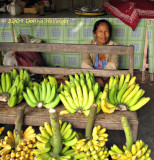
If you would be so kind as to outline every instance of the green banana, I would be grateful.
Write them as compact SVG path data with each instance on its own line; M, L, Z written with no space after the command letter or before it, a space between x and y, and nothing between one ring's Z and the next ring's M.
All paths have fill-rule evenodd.
M121 74L119 82L118 90L120 90L123 85L125 79L125 75L123 74Z
M48 109L53 108L54 108L59 104L60 100L60 98L58 94L54 97L56 98L51 102L46 104L44 104L44 107Z
M11 87L12 83L11 85L11 78L9 74L10 73L6 73L5 75L6 85L6 92L8 92Z
M52 89L50 82L47 82L46 87L46 96L44 100L44 103L46 103L46 101L50 98Z
M22 101L24 97L23 98L23 93L22 93L18 95L17 100L17 104L20 104Z
M114 85L118 84L119 80L119 76L117 75L116 75L113 81L113 85L111 86L116 86Z
M42 92L41 99L44 103L45 97L46 99L47 90L45 82L43 80L42 85Z
M135 86L135 84L133 84L128 88L127 89L123 95L121 101L123 104L124 99L131 93Z
M110 91L113 85L114 77L112 75L109 80L109 89Z
M143 93L143 89L139 89L138 91L129 102L128 105L130 107L136 104L141 97L142 93Z
M85 85L85 80L82 78L80 78L80 84L81 86Z
M74 109L77 109L77 107L70 93L66 90L64 90L64 94L66 98L66 99L71 107Z
M89 77L90 79L90 73L88 72L86 72L86 82Z
M64 83L61 83L58 89L57 88L57 93L60 93L63 89L64 87Z
M115 104L114 95L115 97L116 87L118 85L114 86L113 86L110 91L109 94L109 99L112 104Z
M40 102L40 96L39 87L35 85L33 87L33 91L36 98L37 102Z
M55 77L51 76L48 76L49 81L51 85L51 87L55 86L57 90L58 84L58 83Z
M47 97L49 98L45 100L46 105L47 104L50 103L55 99L56 95L56 86L53 86L51 90L51 93L49 97Z
M75 72L74 76L76 80L80 81L80 78L78 74L76 73Z
M5 72L2 72L1 77L1 84L3 93L7 92L6 91L6 79Z
M20 79L19 75L17 75L13 84L9 90L8 93L9 91L10 95L14 87L19 85L20 81Z
M1 85L0 83L0 94L4 93L3 92Z
M64 142L62 143L66 146L72 146L76 144L78 140L76 137L71 140L66 142Z
M117 95L117 99L118 103L121 103L121 99L123 95L127 89L128 85L128 82L126 82L126 84L125 82L119 91Z
M46 144L47 142L48 144L49 139L48 139L41 134L40 133L36 135L37 140L41 142Z
M70 138L65 139L65 141L69 141L75 137L77 132L76 131L72 131L74 132L68 137Z
M40 126L39 129L43 137L44 137L48 139L50 139L50 136L46 130L43 126Z
M14 107L17 103L17 97L18 96L14 95L13 96L12 95L8 101L8 105L11 107Z
M88 87L88 91L92 90L93 88L92 82L90 78L87 78L86 81Z
M68 124L67 125L63 131L64 132L61 132L62 137L66 134L67 134L69 129L71 129L72 125L70 123Z
M88 98L89 97L87 104L84 106L83 107L84 110L89 110L91 106L94 102L95 101L94 94L93 90L91 90L90 89L89 94Z
M67 122L63 122L65 123L62 123L61 130L61 135L62 135L64 131L67 126Z
M71 87L71 94L76 106L79 107L79 102L77 94L75 87Z
M18 74L17 68L16 70L15 67L12 71L13 79L16 79L16 77Z
M30 79L30 75L28 71L29 70L24 70L24 73L23 78L25 82L25 84L27 87L29 83L31 78Z
M59 94L60 99L67 110L71 113L75 113L77 111L75 110L71 107L63 94Z
M128 85L131 77L131 75L129 74L127 74L125 80L124 81L124 85L127 81L128 83Z
M44 122L44 126L46 130L50 136L53 136L53 134L51 126L48 122Z
M85 106L87 104L89 97L88 99L89 94L88 93L88 89L86 85L84 85L86 84L82 85L82 90L83 94L82 92L83 98L83 102L82 106Z
M25 100L29 106L34 107L38 106L37 105L37 103L33 103L26 92L23 91L23 95Z
M69 75L69 77L70 81L74 81L75 78L71 75Z
M82 90L80 85L76 85L76 89L79 103L79 107L82 107L83 105L83 97Z
M83 73L84 72L80 72L80 80L82 78L85 82L85 77Z
M37 104L38 102L32 90L28 87L26 87L26 90L29 97L32 102Z
M93 86L95 83L95 77L93 73L90 74L90 79L91 79Z
M94 85L93 89L94 91L94 93L95 99L99 93L101 89L99 83L96 82Z
M25 70L21 69L19 74L20 78L20 80L23 80L24 76L24 71Z
M24 84L24 80L20 80L19 85L17 87L17 93L18 95L22 94L22 93L25 88Z
M15 95L17 95L17 87L15 86L12 91L11 93L11 97Z

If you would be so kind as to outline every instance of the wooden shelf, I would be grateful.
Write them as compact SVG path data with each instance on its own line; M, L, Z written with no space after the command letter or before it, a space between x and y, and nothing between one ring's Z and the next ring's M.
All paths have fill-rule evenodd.
M34 108L30 107L24 102L12 108L7 105L7 103L1 102L0 103L0 124L15 124L15 121L17 116L17 112L18 108L22 106L22 105L26 105L24 121L24 125L40 126L45 124L43 123L45 122L49 122L50 124L50 116L48 110L44 108L38 109L40 108ZM96 117L95 124L93 125L100 125L105 128L109 130L123 130L123 128L121 122L121 118L122 116L126 116L130 124L132 131L133 136L133 140L135 141L137 137L138 127L138 120L136 112L124 111L115 111L115 112L111 114L107 114L100 112ZM59 105L59 106L55 108L57 110L59 117L62 121L67 121L65 122L71 123L74 128L83 129L85 129L86 128L87 118L84 114L78 113L71 114L65 115L59 115L59 113L60 111L65 109L63 105Z

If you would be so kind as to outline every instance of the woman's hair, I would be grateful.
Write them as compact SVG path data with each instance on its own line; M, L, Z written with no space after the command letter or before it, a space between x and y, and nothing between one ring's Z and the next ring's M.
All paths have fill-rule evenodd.
M108 26L110 35L109 38L109 42L112 36L112 27L111 23L104 19L102 19L97 21L96 21L93 28L93 34L95 34L97 29L99 25L99 24L104 23L106 23Z

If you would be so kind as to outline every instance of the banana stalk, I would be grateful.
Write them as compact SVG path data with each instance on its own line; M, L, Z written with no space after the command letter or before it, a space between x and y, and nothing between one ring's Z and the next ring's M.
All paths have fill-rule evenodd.
M87 122L86 126L85 137L88 139L92 138L92 132L95 119L95 117L97 110L97 104L93 104L90 109L90 113L89 113Z
M125 134L126 140L126 144L127 150L131 151L131 150L133 143L132 133L130 127L130 126L126 117L124 116L122 116L121 120L122 124Z
M54 109L50 109L49 111L50 115L50 119L53 133L53 153L51 153L52 155L56 157L57 155L58 157L60 152L61 154L62 147L62 143L61 136L60 127L58 115L56 110Z
M21 139L21 132L23 123L24 111L26 106L25 105L23 106L20 108L19 107L17 118L15 122L15 149L19 143L19 142Z

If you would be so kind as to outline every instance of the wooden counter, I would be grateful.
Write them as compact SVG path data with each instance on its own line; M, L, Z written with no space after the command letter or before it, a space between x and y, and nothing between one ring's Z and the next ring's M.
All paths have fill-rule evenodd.
M22 106L22 105L26 105L24 123L26 125L39 126L44 125L44 122L50 122L50 118L48 110L44 108L41 108L41 109L29 107L25 102L15 107L9 107L6 103L2 102L0 102L0 124L15 124L17 113L18 108ZM137 138L138 126L138 120L136 112L124 111L117 111L111 114L107 114L100 112L97 116L95 121L95 125L99 125L99 124L109 130L123 130L123 128L121 122L121 118L122 116L126 116L130 124L133 136L133 141L135 142ZM87 118L84 114L74 113L76 114L60 115L59 118L63 121L65 121L71 123L74 128L83 129L87 128L86 127ZM60 105L54 109L58 110L56 111L59 113L60 111L65 109L63 105Z

